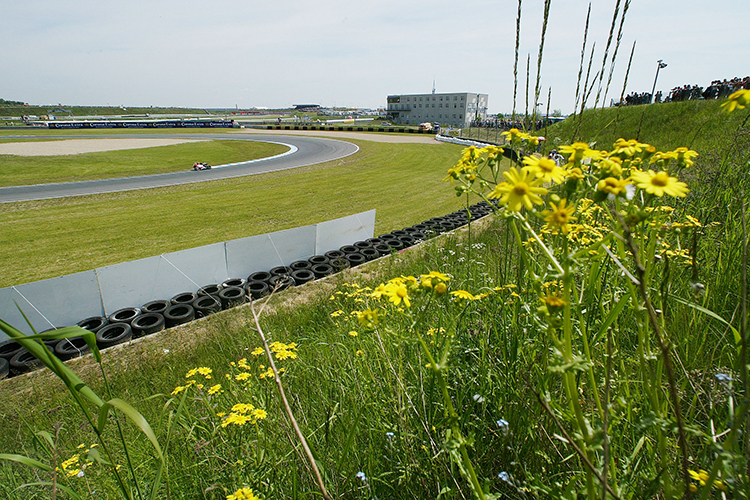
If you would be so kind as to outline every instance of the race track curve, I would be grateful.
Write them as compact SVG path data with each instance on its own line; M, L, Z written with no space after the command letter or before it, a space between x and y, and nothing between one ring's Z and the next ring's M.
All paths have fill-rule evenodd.
M189 170L164 174L63 183L7 187L0 188L0 203L6 203L98 194L169 186L245 176L300 167L343 158L357 152L359 148L354 144L338 140L298 136L261 135L243 136L235 134L161 134L155 135L139 134L116 137L161 138L167 137L218 140L242 140L277 143L289 146L290 152L268 158L232 164L204 171ZM78 135L67 138L90 138L103 136Z

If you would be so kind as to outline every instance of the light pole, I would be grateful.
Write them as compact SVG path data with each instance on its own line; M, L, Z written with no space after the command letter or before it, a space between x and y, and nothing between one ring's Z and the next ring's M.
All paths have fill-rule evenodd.
M652 90L650 97L650 103L653 103L655 89L660 69L667 67L667 64L662 61L664 60L658 60L657 63L657 67L656 74Z

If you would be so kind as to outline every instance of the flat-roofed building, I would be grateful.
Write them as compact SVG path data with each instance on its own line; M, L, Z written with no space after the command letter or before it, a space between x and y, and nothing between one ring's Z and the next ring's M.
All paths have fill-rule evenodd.
M488 98L488 94L472 93L463 93L439 93L417 94L391 95L387 96L387 113L394 124L400 124L417 125L424 122L437 123L444 127L448 125L455 127L468 127L474 119L486 120Z

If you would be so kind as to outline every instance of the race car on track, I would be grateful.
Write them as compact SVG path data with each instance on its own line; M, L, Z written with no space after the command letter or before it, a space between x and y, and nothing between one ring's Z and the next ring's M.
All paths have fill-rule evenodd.
M196 171L205 170L209 170L212 168L209 164L202 162L195 162L193 166L193 170Z

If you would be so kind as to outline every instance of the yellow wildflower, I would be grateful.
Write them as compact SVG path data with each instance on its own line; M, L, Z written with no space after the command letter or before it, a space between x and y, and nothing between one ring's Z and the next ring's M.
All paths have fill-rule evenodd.
M390 282L386 285L384 293L388 298L390 302L397 306L403 301L406 306L409 307L411 306L407 288L404 284L400 284L396 282Z
M524 168L535 174L535 178L539 179L543 182L553 182L557 184L562 183L565 177L565 171L551 159L534 155L532 156L526 156L523 161Z
M571 145L564 145L559 148L560 154L570 155L568 158L568 163L575 164L580 164L581 160L587 157L590 157L593 150L590 149L588 144L581 142L575 142Z
M263 354L264 353L264 349L261 347L256 347L251 353L251 355L256 356L256 357Z
M536 203L536 205L544 203L539 195L547 194L547 189L538 186L543 181L540 179L531 180L529 171L523 170L520 172L514 167L511 167L508 171L502 172L507 181L497 185L493 191L487 196L490 198L500 198L500 203L507 206L508 210L514 212L519 212L524 205L530 211Z
M620 194L624 192L625 188L628 184L628 180L619 179L612 177L608 177L608 178L600 180L597 185L597 190L607 193L611 194L616 195Z
M566 199L562 199L557 206L554 202L550 202L551 210L546 210L541 213L547 223L547 228L555 234L559 231L566 235L570 230L569 225L570 221L578 219L572 215L575 211L575 205L566 206L567 202Z
M460 299L467 300L475 300L475 296L469 292L464 290L455 290L457 291L452 291L451 294L452 295Z
M260 498L255 495L252 489L245 487L243 487L231 494L226 497L226 500L260 500Z
M356 312L357 318L360 325L366 328L371 329L375 328L378 322L378 310L367 309L367 310L359 312L359 311Z
M676 177L671 177L666 171L660 171L657 173L652 170L648 170L648 172L638 171L632 171L631 176L637 187L643 189L648 193L661 197L665 194L676 197L685 197L688 192L687 184L679 181Z
M353 337L354 337L358 336L358 332L356 331L349 331L348 334Z
M244 372L235 376L235 380L238 381L244 381L249 380L252 376L250 373Z
M434 286L434 291L439 294L441 295L446 293L447 291L447 286L444 282L440 282Z
M221 384L217 384L215 385L210 387L208 391L208 394L211 395L218 393L221 389Z
M736 109L744 109L750 102L750 90L738 90L729 96L728 101L721 105L722 110L728 113L732 112Z

